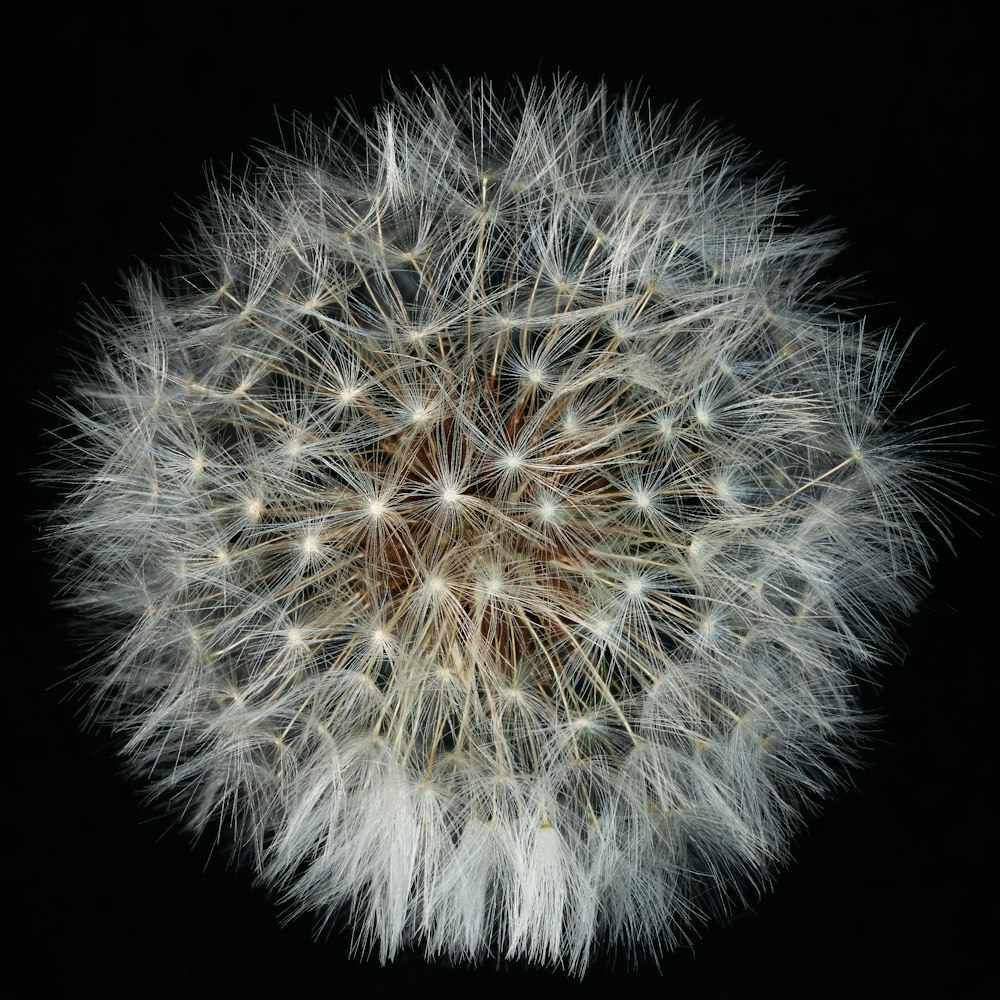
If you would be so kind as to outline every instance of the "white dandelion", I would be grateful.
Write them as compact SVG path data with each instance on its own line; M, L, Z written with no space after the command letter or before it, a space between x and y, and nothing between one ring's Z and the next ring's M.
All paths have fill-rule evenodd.
M748 178L735 150L690 123L564 80L497 95L488 84L428 86L383 106L371 127L300 125L294 150L266 150L260 170L215 187L179 280L134 279L127 309L99 323L100 359L64 406L71 425L57 476L71 483L52 536L73 599L110 629L90 672L99 713L120 728L133 761L197 828L228 825L261 874L298 908L350 919L359 944L386 960L409 946L467 961L498 954L583 971L597 946L666 950L786 858L791 832L843 769L858 722L853 674L880 656L892 618L909 611L925 577L945 472L929 439L896 422L889 387L899 356L888 339L830 314L814 296L815 274L834 248L831 234L788 226L789 192Z

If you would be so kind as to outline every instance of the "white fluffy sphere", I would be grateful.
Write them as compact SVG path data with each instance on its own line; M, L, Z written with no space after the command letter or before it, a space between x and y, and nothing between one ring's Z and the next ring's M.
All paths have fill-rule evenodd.
M498 953L583 970L596 943L659 949L782 859L803 812L834 780L858 721L852 675L886 645L885 623L909 608L924 573L935 466L907 428L896 426L887 392L897 357L887 339L828 313L815 294L816 271L832 252L830 235L788 225L789 195L771 180L748 181L739 151L683 120L564 81L498 96L485 84L393 96L369 129L301 127L295 149L266 151L260 171L215 188L179 277L135 279L127 308L101 322L101 363L77 382L61 476L72 481L53 538L78 604L110 627L92 670L101 711L126 733L128 752L197 827L229 822L262 875L303 908L350 913L360 940L388 958L411 944L466 960Z

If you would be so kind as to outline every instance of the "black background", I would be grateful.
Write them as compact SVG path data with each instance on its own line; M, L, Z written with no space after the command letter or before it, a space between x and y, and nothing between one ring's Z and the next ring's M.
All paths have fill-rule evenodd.
M388 967L349 956L350 936L338 930L317 938L308 919L285 925L267 893L143 805L138 787L122 778L109 735L84 731L65 676L81 650L66 636L31 514L54 501L26 472L38 466L52 420L38 401L57 392L53 373L66 366L65 351L86 341L76 322L90 297L117 299L120 276L141 261L155 263L186 228L184 204L203 194L205 164L239 163L256 143L280 140L276 113L325 115L345 97L367 111L396 82L448 68L455 78L568 73L616 87L642 79L654 104L692 105L749 142L794 185L804 185L803 220L829 215L850 240L829 274L858 278L844 303L864 306L872 323L920 330L902 379L916 379L931 362L940 376L920 398L920 410L961 408L957 418L983 421L973 468L992 473L991 431L998 389L995 343L1000 296L993 245L995 165L987 150L996 130L986 26L961 4L934 15L892 5L877 13L792 13L770 6L735 16L716 4L644 13L631 4L590 16L576 7L469 7L460 15L370 6L363 18L347 19L334 3L315 9L276 4L258 15L245 3L186 9L163 4L120 17L49 8L23 17L8 36L8 188L3 345L8 444L15 447L13 490L25 517L12 523L15 554L7 559L8 653L4 670L8 849L6 879L25 996L296 996L349 988L358 997L482 993L595 995L640 988L675 997L802 997L921 990L942 996L978 996L994 928L997 697L987 642L995 625L995 520L989 514L958 519L954 555L941 545L934 592L900 633L902 654L865 698L883 716L850 787L829 801L795 844L795 860L760 901L729 925L709 928L694 947L633 968L599 958L583 981L503 962L472 971L404 956ZM995 510L991 483L971 483L972 499Z

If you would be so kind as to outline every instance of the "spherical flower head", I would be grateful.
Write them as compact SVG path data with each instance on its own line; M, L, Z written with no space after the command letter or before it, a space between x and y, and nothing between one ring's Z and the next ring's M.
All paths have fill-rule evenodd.
M887 390L898 359L887 338L837 318L813 297L816 272L832 251L830 234L787 226L788 192L747 177L736 150L690 124L564 80L497 95L488 84L427 86L412 97L394 95L368 128L300 126L294 150L268 150L257 173L215 186L177 280L134 279L127 308L100 323L102 358L65 412L75 426L63 478L73 482L52 535L75 598L111 630L91 669L99 710L125 733L127 752L198 828L228 824L263 876L302 909L348 914L360 943L387 959L409 946L467 961L497 954L584 970L596 945L663 950L782 861L802 813L837 777L857 724L853 673L878 657L888 620L910 607L927 561L925 493L936 471L912 433L896 424Z

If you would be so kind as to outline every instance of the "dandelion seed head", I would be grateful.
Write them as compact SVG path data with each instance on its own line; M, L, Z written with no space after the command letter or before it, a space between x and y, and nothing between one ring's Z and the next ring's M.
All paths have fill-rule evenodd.
M924 579L948 474L917 434L898 424L888 390L899 356L887 337L837 317L817 299L814 279L834 243L829 233L795 231L788 190L739 170L735 151L692 123L564 80L498 92L485 82L396 93L360 137L301 123L293 149L264 151L258 171L219 185L201 217L183 286L139 276L101 330L100 361L67 410L66 495L51 535L70 591L113 629L90 670L102 715L129 735L128 753L196 828L226 830L293 909L353 920L357 942L387 960L409 946L466 961L501 955L583 971L599 947L662 952L786 859L793 831L847 762L857 723L853 676L885 647L892 619L911 610Z

